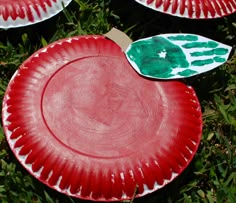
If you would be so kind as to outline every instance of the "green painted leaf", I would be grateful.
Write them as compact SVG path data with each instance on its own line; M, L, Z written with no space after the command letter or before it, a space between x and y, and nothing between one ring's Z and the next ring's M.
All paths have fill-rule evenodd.
M134 42L127 48L126 52L126 56L128 60L135 70L140 74L151 78L164 79L173 79L190 77L196 75L200 74L213 69L221 65L226 62L229 56L231 49L231 47L223 44L204 37L198 35L188 34L163 34L139 40Z

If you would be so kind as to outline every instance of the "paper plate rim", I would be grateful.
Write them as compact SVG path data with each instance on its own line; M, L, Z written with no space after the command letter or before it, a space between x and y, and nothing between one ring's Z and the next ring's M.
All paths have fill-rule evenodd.
M49 0L52 5L50 6L45 3L44 4L45 8L44 9L39 5L33 6L33 3L26 8L22 7L21 9L22 9L21 15L25 16L23 18L19 16L21 14L14 14L17 16L13 18L11 14L8 14L7 20L4 19L3 14L4 13L0 13L0 28L4 29L17 28L31 25L42 22L56 15L64 9L64 7L68 6L72 1L73 0L57 0L57 3L53 0ZM13 6L9 4L9 7L13 8Z
M166 12L165 10L164 12L163 4L157 8L156 8L154 4L156 0L154 0L149 6L146 2L149 0L134 0L138 3L142 5L155 11L156 11L169 15L181 18L194 19L192 20L197 19L195 20L199 19L199 20L203 19L208 20L213 19L222 18L226 16L234 14L236 11L236 7L232 6L232 5L230 6L232 10L231 12L228 7L224 5L227 12L223 11L221 11L221 15L216 12L214 17L211 15L210 11L207 11L206 15L201 9L203 8L200 8L200 13L198 17L196 14L196 12L192 11L192 15L194 16L189 16L187 6L186 6L183 14L179 13L173 13L173 11L171 11L171 7L170 5ZM180 10L178 9L177 9L178 11ZM177 0L179 1L181 0ZM236 3L235 4L236 6Z

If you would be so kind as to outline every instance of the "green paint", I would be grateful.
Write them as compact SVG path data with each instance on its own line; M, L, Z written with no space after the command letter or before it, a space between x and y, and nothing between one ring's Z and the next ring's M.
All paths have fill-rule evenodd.
M185 54L179 46L172 43L168 40L164 38L159 36L155 36L146 40L135 42L132 44L131 48L127 53L128 57L134 61L140 70L142 74L151 76L156 77L167 78L172 76L170 74L174 68L189 68L189 63L187 62Z
M224 58L223 58L216 56L218 57L214 57L214 61L219 63L223 63L227 60Z
M187 69L183 71L178 73L178 75L186 77L197 74L199 72L189 69Z
M198 36L194 35L177 35L176 36L172 36L166 37L170 40L175 41L197 41L198 40Z
M228 49L222 48L216 48L218 49L214 49L214 54L219 55L224 55L228 53Z
M222 48L215 48L217 49L207 50L208 51L194 52L190 53L191 56L197 56L195 57L204 56L219 55L224 55L228 53L228 49Z
M194 52L190 53L191 56L199 57L202 56L207 56L214 55L214 50L210 50L208 51Z
M167 79L170 78L174 78L187 77L211 70L219 65L219 63L224 63L229 53L229 49L225 46L219 43L206 38L202 40L202 39L195 35L187 34L182 34L178 35L174 34L166 37L156 36L142 40L132 43L130 49L127 50L126 54L128 58L133 62L138 69L141 74L150 77ZM199 66L199 71L195 69ZM204 65L204 69L200 68ZM190 69L194 66L194 70ZM175 69L178 68L178 71Z
M206 59L204 60L196 60L191 63L191 65L196 66L202 66L214 63L214 60L212 59Z
M169 73L162 73L164 74L159 74L158 77L161 78L166 79L174 77L176 75Z
M187 49L196 48L216 48L219 44L219 43L212 41L208 41L210 42L195 42L187 43L183 45L182 46L182 47Z

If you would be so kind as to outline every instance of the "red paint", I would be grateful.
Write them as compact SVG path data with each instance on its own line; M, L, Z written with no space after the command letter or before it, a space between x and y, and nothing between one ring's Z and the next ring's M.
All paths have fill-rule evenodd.
M235 11L236 7L236 2L233 0L229 0L229 2L230 2L234 9Z
M8 4L7 7L8 13L14 13L15 11L15 9L13 5L12 4ZM14 21L16 19L17 15L13 15L12 18Z
M193 15L193 7L192 0L189 0L188 3L187 8L188 10L188 14L191 19Z
M26 11L27 18L30 22L34 22L34 17L29 5L27 5L29 4L25 5L24 9L25 7Z
M220 16L222 16L221 10L219 5L217 1L219 0L212 0L212 3L215 9L216 13Z
M51 0L44 0L44 1L50 8L52 5L52 4Z
M111 200L112 198L113 197L118 198L118 199L122 196L123 190L123 183L120 177L120 168L123 168L115 163L114 166L113 170L110 170L109 173L111 173L111 176L109 180L110 181L111 191Z
M208 9L209 13L210 12L212 18L213 16L213 19L216 13L215 9L213 7L213 3L211 1L213 0L206 0L206 5Z
M164 178L163 171L160 167L158 163L155 159L151 159L147 162L150 163L150 167L154 176L155 176L155 179L158 185L163 185L164 183Z
M180 173L182 166L184 166L186 161L185 159L185 155L184 157L183 153L181 153L181 147L183 146L177 147L179 146L174 146L172 149L171 156L175 158L172 158L179 163L177 164L175 164L175 173ZM183 145L185 144L184 142Z
M218 0L218 2L220 6L224 13L225 14L229 13L228 12L225 4L222 0Z
M185 11L185 1L187 0L183 0L179 2L180 6L180 14L183 15Z
M48 8L46 7L50 7L49 8L53 6L53 4L58 4L57 0L6 0L0 0L0 16L2 16L4 20L4 21L8 21L9 19L10 18L15 21L19 18L24 19L27 17L27 20L32 23L33 22L35 21L34 17L32 13L32 8L36 13L37 17L41 19L44 14L48 12ZM42 13L40 12L40 8L42 9L44 13Z
M82 170L78 164L76 164L74 169L70 176L70 182L69 180L70 188L70 192L73 194L75 194L80 191L78 190L80 189L81 181L83 181L86 186L82 188L82 190L83 196L87 197L89 193L88 188L90 187L85 187L90 184L89 177L90 179L90 177L83 173L83 168ZM89 168L86 169L89 171ZM69 172L68 170L67 173Z
M160 11L174 15L181 15L185 17L192 18L204 18L206 19L211 18L222 17L236 12L236 4L235 0L171 0L155 0L155 6L154 8L158 11ZM153 3L154 0L146 0L146 5L149 6ZM141 2L141 0L137 0L135 1ZM169 8L171 5L171 11Z
M48 153L47 154L45 153L41 153L40 155L40 159L36 159L33 163L32 166L32 170L35 172L39 171L43 164L46 162L50 161L49 157L50 158L49 154L51 151L52 150L48 149ZM31 144L29 145L27 146L31 146L32 145L33 148L35 146Z
M136 194L142 193L144 192L144 188L143 181L144 183L144 178L141 166L139 166L141 165L137 163L137 165L135 169L134 170L135 171L134 175L136 184L138 187L138 193ZM133 169L133 167L131 168Z
M56 185L58 181L58 177L60 177L61 173L62 170L66 167L66 163L65 160L58 160L60 159L59 156L57 161L56 159L57 165L57 170L55 170L53 171L51 176L48 181L49 185Z
M38 17L41 18L41 14L39 8L39 6L35 4L31 6L33 6L33 8L37 14ZM40 6L43 8L44 12L46 12L46 8L45 10L44 7Z
M163 1L164 0L156 0L155 7L158 8L162 5Z
M72 182L73 178L73 171L75 170L75 166L73 165L72 167L72 163L66 163L66 165L63 170L61 170L60 174L62 178L60 182L59 187L60 188L63 190L69 187L69 184ZM71 181L69 180L72 179Z
M229 3L227 6L230 11L231 12L236 9L236 2L233 0L229 0L230 5Z
M206 2L204 1L200 1L201 5L201 8L206 19L207 17L208 19L209 10L208 12L208 7L206 6Z
M154 0L147 0L147 4L150 4L154 2Z
M6 5L6 6L2 11L1 15L2 15L4 20L6 21L8 19L9 15L8 5ZM14 14L13 17L14 19Z
M45 13L47 10L46 5L49 6L48 1L49 0L44 0L46 1L41 1L39 2L40 6L43 10ZM51 6L50 5L50 7L51 7Z
M171 150L171 151L167 149L164 149L163 151L166 155L169 158L166 160L166 164L167 162L169 166L172 166L171 169L172 172L178 174L181 170L182 167L181 166L179 162L178 157L173 153L176 151L172 150L174 151Z
M171 0L164 0L163 9L165 11L167 11L169 7L171 2L169 1Z
M34 146L33 150L34 149L33 151L31 147L31 150L27 157L25 162L27 163L25 164L32 164L36 159L39 155L38 151L39 153L39 150L40 152L39 147L35 147L39 145L38 144L36 145L32 145L32 148Z
M179 5L178 4L178 0L173 0L172 4L172 8L171 12L174 13L176 13L177 9Z
M202 0L195 0L195 6L196 18L200 18L201 13L202 11L200 5L201 4L200 1Z
M44 163L44 167L40 175L40 179L44 181L45 181L51 176L49 176L53 168L55 168L55 166L52 166L55 164L56 158L55 156L51 156L50 158L50 162L49 160L46 165ZM48 180L47 182L50 187ZM58 169L53 169L56 170ZM75 175L74 178L75 180Z
M124 181L124 187L126 192L127 190L127 195L131 197L135 193L137 185L136 184L135 178L131 176L133 175L128 172L125 172L124 175L125 180ZM130 170L131 168L132 170L132 166L130 166ZM128 169L129 167L127 167L127 171ZM152 181L154 180L153 178Z
M13 14L17 17L18 14L18 17L24 19L26 17L26 13L25 13L24 9L21 8L25 7L25 3L24 5L15 4L14 6L15 10L16 11L11 14Z
M172 169L168 163L167 159L166 161L167 157L164 159L162 157L158 157L158 158L157 160L160 167L163 173L163 178L166 179L170 179L172 174ZM159 153L162 154L164 154L165 150L162 151L161 149Z
M147 185L148 189L152 190L154 189L154 185L156 181L155 176L152 172L152 168L151 170L150 165L146 160L144 160L141 162L142 164L141 166L144 177L145 183L146 181L146 187Z
M16 156L31 174L50 187L67 194L84 199L104 201L131 199L138 184L137 197L162 187L173 179L173 173L180 174L187 166L196 152L201 136L202 124L200 106L193 89L180 82L173 81L163 82L146 79L140 76L132 69L120 47L113 42L102 37L94 36L72 37L69 42L65 39L59 41L35 53L21 65L17 74L10 82L3 101L3 108L8 110L9 116L3 112L3 123L5 132L11 130L12 134L6 133L8 142L18 139L12 149ZM25 163L18 154L27 156ZM40 176L35 174L43 167ZM159 184L159 188L154 188L155 183ZM26 164L32 164L32 168L28 168ZM16 150L21 147L19 154ZM146 186L150 191L145 191Z

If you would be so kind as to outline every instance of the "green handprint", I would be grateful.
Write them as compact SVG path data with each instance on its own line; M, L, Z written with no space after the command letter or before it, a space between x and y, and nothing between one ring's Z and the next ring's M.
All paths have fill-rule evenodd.
M226 61L230 52L231 47L227 46L203 37L195 35L173 34L157 36L137 41L131 44L126 53L127 58L137 71L143 75L150 77L157 78L176 78L187 77L201 73L212 69L220 65Z
M165 78L166 77L170 77L173 68L180 67L186 68L190 65L189 64L186 59L186 57L182 50L180 48L164 38L160 37L154 37L147 41L140 41L140 43L134 44L132 45L132 49L130 49L127 53L130 58L136 63L139 68L140 66L140 71L145 75L160 76Z

